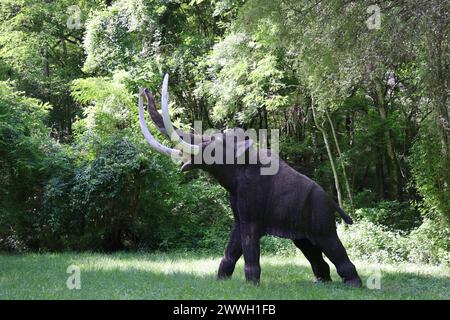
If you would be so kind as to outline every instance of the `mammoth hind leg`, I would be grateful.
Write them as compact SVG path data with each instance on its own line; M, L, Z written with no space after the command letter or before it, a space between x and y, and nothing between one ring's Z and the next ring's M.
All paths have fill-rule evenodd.
M350 260L345 249L337 235L338 234L334 234L326 237L321 237L316 239L318 245L324 253L330 260L335 266L339 275L347 285L354 287L361 287L362 283L354 265Z
M330 273L330 269L328 265L323 258L321 250L316 246L312 244L310 240L306 239L296 239L292 242L300 249L306 258L310 263L314 274L317 281L324 282L331 281Z

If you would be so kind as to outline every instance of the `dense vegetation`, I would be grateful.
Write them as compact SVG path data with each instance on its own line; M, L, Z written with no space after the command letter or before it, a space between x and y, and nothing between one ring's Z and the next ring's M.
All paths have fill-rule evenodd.
M371 1L229 0L158 0L74 1L2 0L0 9L0 250L91 250L200 248L222 250L230 229L231 215L225 191L200 172L181 174L176 164L152 151L145 143L137 123L137 91L142 85L151 88L157 96L164 71L171 74L170 92L179 124L191 125L195 119L203 120L204 128L213 127L223 129L230 127L281 129L281 156L295 168L319 182L358 222L350 228L341 228L340 232L351 253L362 258L397 261L449 262L450 180L449 100L450 70L450 4L444 0L381 1L378 5L381 13L380 28L368 28ZM273 251L287 250L286 243L266 238L263 246ZM154 135L160 134L151 126Z

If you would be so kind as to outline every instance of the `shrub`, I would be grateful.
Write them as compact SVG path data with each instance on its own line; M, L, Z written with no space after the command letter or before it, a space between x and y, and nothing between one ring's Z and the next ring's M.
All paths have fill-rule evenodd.
M414 142L409 160L415 187L423 199L423 204L427 207L430 218L440 218L443 223L449 226L450 216L450 192L449 188L450 176L450 157L443 156L441 151L439 134L434 121L427 120L421 128L417 137Z
M407 202L389 201L385 201L378 203L374 208L360 208L355 211L357 218L367 220L377 225L385 226L391 230L396 230L409 231L421 225L421 218L420 213Z
M54 147L44 122L47 115L48 105L42 103L36 99L26 97L16 91L12 83L8 82L0 82L0 250L22 250L26 248L28 239L33 229L33 217L40 199L41 192L49 171L49 165L47 153Z
M355 195L353 199L354 204L356 208L362 208L373 207L377 202L378 194L372 190L370 189L365 189L355 194Z
M175 226L176 236L173 240L172 247L177 247L184 246L185 248L214 250L215 252L224 250L230 234L232 223L232 213L229 202L229 196L225 190L214 181L210 181L210 178L199 172L198 176L182 185L179 191L179 198L173 200L177 201L177 205L172 207L172 213L179 217L183 217L183 219L179 219L179 224Z
M440 228L436 226L434 221L429 220L425 220L421 226L413 230L408 234L398 231L390 230L383 226L377 225L370 221L363 219L352 225L344 228L343 225L338 225L338 232L343 243L351 257L369 261L382 263L403 262L441 264L449 264L449 247L448 240L450 236L450 232L449 228Z
M410 262L420 261L435 264L444 263L442 264L450 265L450 228L440 225L435 221L427 218L420 227L412 231L408 238L409 258Z
M292 240L288 239L281 238L268 236L262 238L261 243L261 253L273 253L284 256L294 255L299 252L300 252L298 248L293 244Z
M387 227L377 225L370 221L364 219L344 229L342 225L339 225L338 229L341 239L349 253L350 256L373 262L393 262L404 261L407 259L408 253L404 249L404 237L398 232L389 230Z

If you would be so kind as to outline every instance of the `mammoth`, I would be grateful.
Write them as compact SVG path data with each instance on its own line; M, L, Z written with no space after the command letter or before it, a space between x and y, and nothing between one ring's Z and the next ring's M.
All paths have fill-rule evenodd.
M142 132L151 147L160 153L182 160L182 171L202 169L214 177L229 193L234 220L230 237L218 270L218 279L224 279L232 276L236 263L243 254L245 265L245 279L259 285L261 271L260 264L260 238L269 235L291 239L302 252L311 265L316 281L324 282L331 281L329 266L323 257L323 253L335 265L337 272L345 284L354 287L361 287L362 283L354 265L350 260L337 234L335 216L336 211L347 224L351 224L352 220L316 182L293 169L276 154L267 149L258 148L252 139L246 138L239 140L232 134L236 129L211 135L184 132L173 125L169 117L167 96L168 76L166 73L163 82L161 101L162 117L156 109L154 97L148 89L141 89L139 93L139 121ZM143 106L143 97L147 99L147 111L160 132L178 144L175 148L170 148L157 141L149 131L146 124ZM276 161L279 169L273 174L262 174L261 169ZM197 156L208 150L214 157L214 161L195 161ZM220 154L213 150L222 150Z

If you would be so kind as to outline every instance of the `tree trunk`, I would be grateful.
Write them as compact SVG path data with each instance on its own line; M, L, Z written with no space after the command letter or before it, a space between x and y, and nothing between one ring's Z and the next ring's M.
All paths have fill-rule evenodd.
M393 145L389 129L384 132L386 143L386 149L389 160L390 174L390 183L391 197L394 199L398 199L400 194L399 187L399 177L397 163ZM386 110L384 93L381 86L381 82L375 82L376 92L376 97L375 101L379 111L380 116L385 122L387 119L387 114Z
M336 190L338 199L338 203L341 208L343 207L342 201L341 190L340 186L339 179L336 169L332 153L328 138L326 132L321 124L319 123L314 104L314 100L311 96L311 107L314 121L316 126L321 133L326 147L327 153L329 159L333 174L335 185Z
M62 99L62 100L65 105L66 131L66 135L70 137L72 136L72 109L73 101L69 93L67 96ZM61 42L63 50L63 57L64 61L68 61L68 52L66 42L64 38L61 38Z
M354 211L354 208L352 194L350 187L349 182L346 171L345 166L342 160L342 155L338 141L333 123L327 109L325 109L325 113L329 123L332 133L336 148L338 153L339 161L343 175L344 183L348 197L350 203L351 213L355 212Z
M377 188L380 199L383 200L385 199L384 175L383 162L383 157L381 157L375 166L376 170L376 176Z
M347 136L349 143L350 146L353 146L354 133L353 130L353 117L347 113L346 118L346 122L345 127L346 125Z

